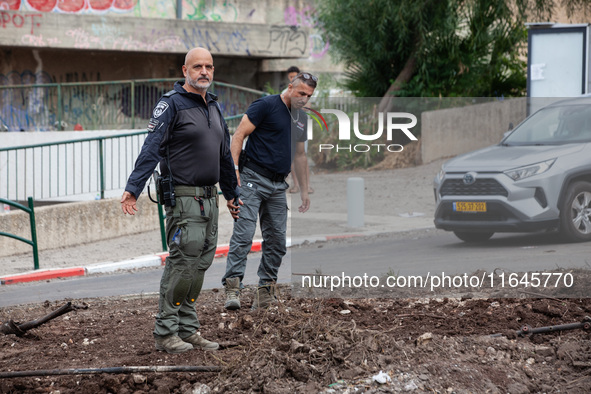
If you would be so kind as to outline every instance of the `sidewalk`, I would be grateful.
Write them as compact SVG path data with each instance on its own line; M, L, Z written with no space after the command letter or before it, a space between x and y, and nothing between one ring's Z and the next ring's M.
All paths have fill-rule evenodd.
M323 242L338 238L369 236L429 228L433 228L433 215L434 205L431 180L439 165L435 164L404 169L364 172L313 175L310 182L316 191L311 196L311 210L301 215L297 209L300 203L299 194L288 194L289 217L287 247L304 243ZM82 245L64 250L57 249L40 254L40 270L30 271L24 267L32 267L32 255L12 256L0 259L0 264L9 259L12 266L19 267L11 272L0 271L0 285L110 272L163 265L167 254L160 252L159 232L150 231L121 239L107 240L99 243ZM348 227L347 198L347 180L352 177L364 179L365 190L363 208L363 227ZM218 247L215 257L224 257L228 251L228 243L231 236L233 222L226 209L220 209ZM257 229L251 252L261 251L261 230Z

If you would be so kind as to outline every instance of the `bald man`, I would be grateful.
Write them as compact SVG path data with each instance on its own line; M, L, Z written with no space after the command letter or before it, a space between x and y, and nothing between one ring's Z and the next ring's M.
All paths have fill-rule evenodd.
M207 350L218 350L219 344L202 338L199 332L200 325L195 306L202 287L205 271L211 266L216 250L219 200L216 186L218 182L231 215L236 218L238 214L231 202L238 197L237 179L230 151L230 136L215 95L207 91L213 80L214 68L212 54L204 48L194 48L187 53L182 69L185 79L175 83L173 90L163 95L154 108L148 127L149 132L128 181L121 200L122 209L125 214L134 215L138 210L136 203L156 165L160 163L161 179L157 186L160 199L166 210L166 233L169 251L160 285L159 309L156 318L154 333L156 349L170 353L180 353L196 348Z

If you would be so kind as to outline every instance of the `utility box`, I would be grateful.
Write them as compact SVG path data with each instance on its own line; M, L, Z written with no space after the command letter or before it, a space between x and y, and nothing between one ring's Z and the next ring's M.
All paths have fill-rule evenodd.
M528 100L528 115L558 98L575 97L589 92L589 24L528 23L528 50L527 85L527 96L536 99Z

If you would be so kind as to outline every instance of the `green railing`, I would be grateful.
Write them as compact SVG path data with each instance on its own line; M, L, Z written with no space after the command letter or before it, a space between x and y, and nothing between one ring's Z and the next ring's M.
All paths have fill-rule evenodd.
M162 79L128 80L101 82L59 83L0 86L0 131L50 131L73 130L112 130L146 128L154 106L161 95L172 89L174 83L178 78ZM232 118L243 113L251 102L267 94L259 91L216 81L209 90L218 95L223 116L230 119L229 125L235 127L236 121Z
M133 133L23 146L0 148L0 197L22 202L25 197L31 195L38 200L65 200L73 196L82 196L75 199L105 198L105 192L123 190L147 133L144 129ZM61 130L72 129L115 130L132 129L139 125L146 126L156 102L162 94L170 90L177 79L161 79L88 83L74 83L0 86L0 130ZM217 81L210 90L218 95L220 107L232 133L251 102L267 94L262 92Z
M143 144L148 131L140 131L131 133L33 145L0 148L0 198L16 201L23 201L26 196L32 196L37 200L60 200L75 199L71 196L101 199L105 197L105 192L123 189Z
M29 214L30 222L31 240L26 239L17 235L5 232L0 232L0 236L6 236L23 242L28 244L32 246L33 250L34 264L34 269L39 269L38 245L37 242L36 228L33 197L28 197L28 207L27 207L15 202L0 198L0 203L6 204L12 207L17 208L24 211Z
M32 196L37 200L62 201L100 199L118 196L124 188L148 133L146 130L106 136L31 145L0 148L0 198L23 202L27 196ZM226 118L228 123L239 121L242 115Z

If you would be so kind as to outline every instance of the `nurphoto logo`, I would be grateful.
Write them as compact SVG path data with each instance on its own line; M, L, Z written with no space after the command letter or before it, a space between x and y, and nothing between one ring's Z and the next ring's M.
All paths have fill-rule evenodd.
M386 136L387 141L392 141L395 132L402 132L412 141L418 141L417 137L410 131L417 123L417 117L411 113L399 112L378 113L378 130L373 134L364 134L360 131L359 124L359 113L354 111L353 118L353 128L351 128L351 120L347 114L341 110L331 109L322 109L318 112L308 107L303 108L312 112L308 116L308 123L307 127L309 140L313 140L313 127L315 122L319 125L321 130L325 129L329 132L326 120L322 114L332 114L337 117L338 125L338 140L344 142L351 141L352 136L351 129L355 137L363 141L376 141L381 138L384 132L384 124L385 122ZM373 149L378 151L399 152L403 151L403 146L399 144L374 143L372 144L348 144L350 145L319 144L319 151L328 150L355 152L367 152ZM385 116L386 122L383 121Z

